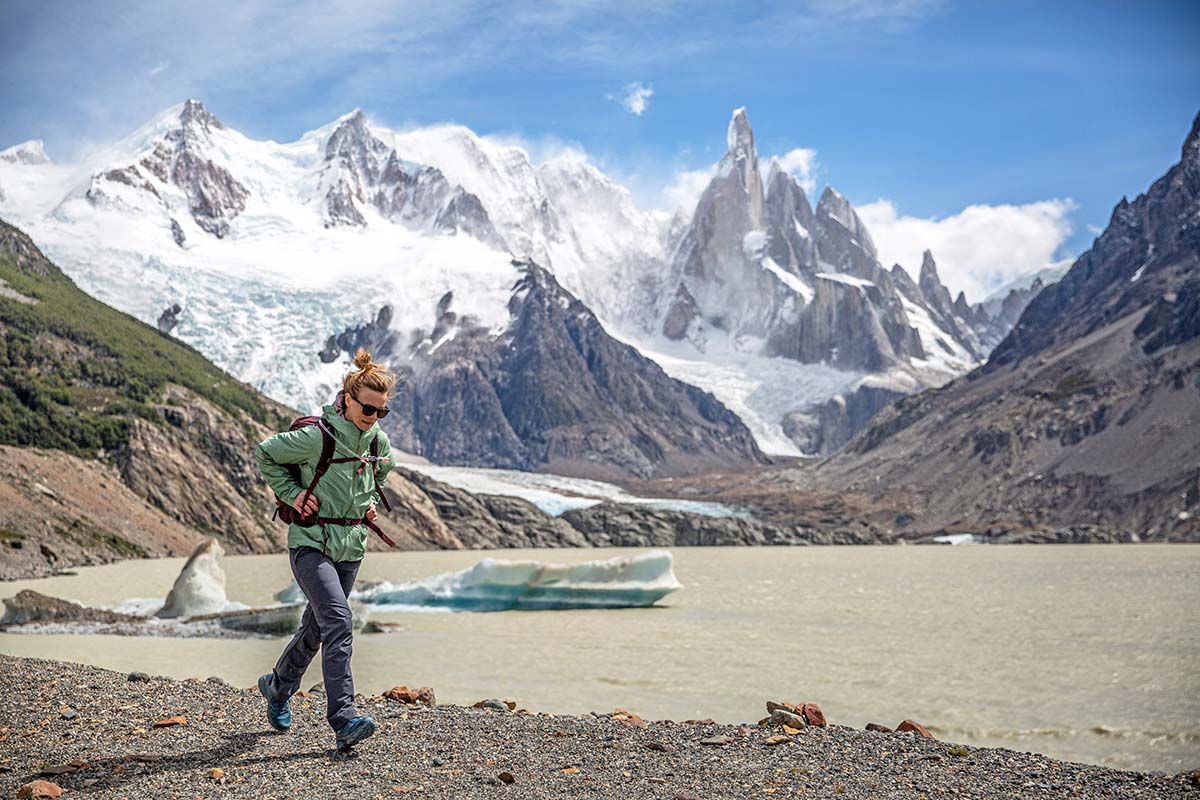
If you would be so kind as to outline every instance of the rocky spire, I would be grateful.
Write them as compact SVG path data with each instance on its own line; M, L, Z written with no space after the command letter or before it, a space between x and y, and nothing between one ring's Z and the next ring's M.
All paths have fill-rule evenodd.
M879 258L871 236L850 203L831 186L827 186L823 192L816 210L816 216L835 221L846 229L868 255L875 259Z
M752 224L756 227L762 223L764 201L762 183L754 137L744 107L734 110L727 132L727 145L728 149L719 166L719 174L724 175L734 173L749 199L749 213Z
M919 287L930 305L938 311L948 315L952 310L952 303L949 291L940 281L935 261L930 250L924 250L919 276Z

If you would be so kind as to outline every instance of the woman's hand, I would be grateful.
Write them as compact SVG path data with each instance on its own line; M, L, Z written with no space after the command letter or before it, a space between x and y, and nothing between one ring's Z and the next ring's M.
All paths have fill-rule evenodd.
M309 494L307 490L303 490L292 503L293 507L302 517L306 518L310 516L318 510L319 503L317 499L314 495Z
M369 522L375 522L377 515L376 509L374 504L372 503L367 510L365 514L365 519Z

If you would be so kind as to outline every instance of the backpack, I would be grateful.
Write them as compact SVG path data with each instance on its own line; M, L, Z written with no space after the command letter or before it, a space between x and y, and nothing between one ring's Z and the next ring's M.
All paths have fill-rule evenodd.
M361 458L333 458L336 442L333 432L321 418L316 416L304 416L294 419L288 431L295 431L305 427L316 426L322 433L322 450L314 471L314 475L306 490L309 495L313 494L316 486L331 464L360 461L359 473L369 464L374 478L374 466L381 460L378 455L378 436L371 441L369 455ZM276 508L272 518L278 518L289 525L294 524L305 528L320 524L336 524L341 525L364 524L377 534L390 547L395 547L395 542L384 533L375 523L362 518L355 519L322 517L318 510L305 517L293 507L276 494ZM297 485L301 484L300 464L283 464ZM392 508L381 487L376 482L375 489L386 511L390 512Z

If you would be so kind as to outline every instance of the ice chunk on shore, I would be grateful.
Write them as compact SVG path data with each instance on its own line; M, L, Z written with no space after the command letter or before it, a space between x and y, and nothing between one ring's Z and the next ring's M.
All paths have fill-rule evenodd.
M351 597L380 611L406 611L435 608L457 611L484 611L621 608L650 606L669 593L682 587L673 574L673 556L669 552L656 550L641 554L567 565L527 560L520 561L485 558L471 568L402 584L382 583L353 593Z
M210 538L192 553L167 596L164 606L156 615L161 618L189 617L220 612L226 607L226 576L220 565L220 559L224 552L219 542L214 538Z

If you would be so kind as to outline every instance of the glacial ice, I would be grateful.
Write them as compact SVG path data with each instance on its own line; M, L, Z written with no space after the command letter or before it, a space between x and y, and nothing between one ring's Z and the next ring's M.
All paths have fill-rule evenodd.
M526 560L483 559L471 568L401 584L383 583L352 593L351 598L380 611L410 611L426 609L443 609L453 611L484 611L621 608L649 606L681 587L673 572L673 557L669 552L655 550L640 554L568 565Z
M188 617L221 612L227 604L226 589L226 577L219 561L224 552L216 538L210 538L193 552L177 578L163 606L155 615L161 618Z

